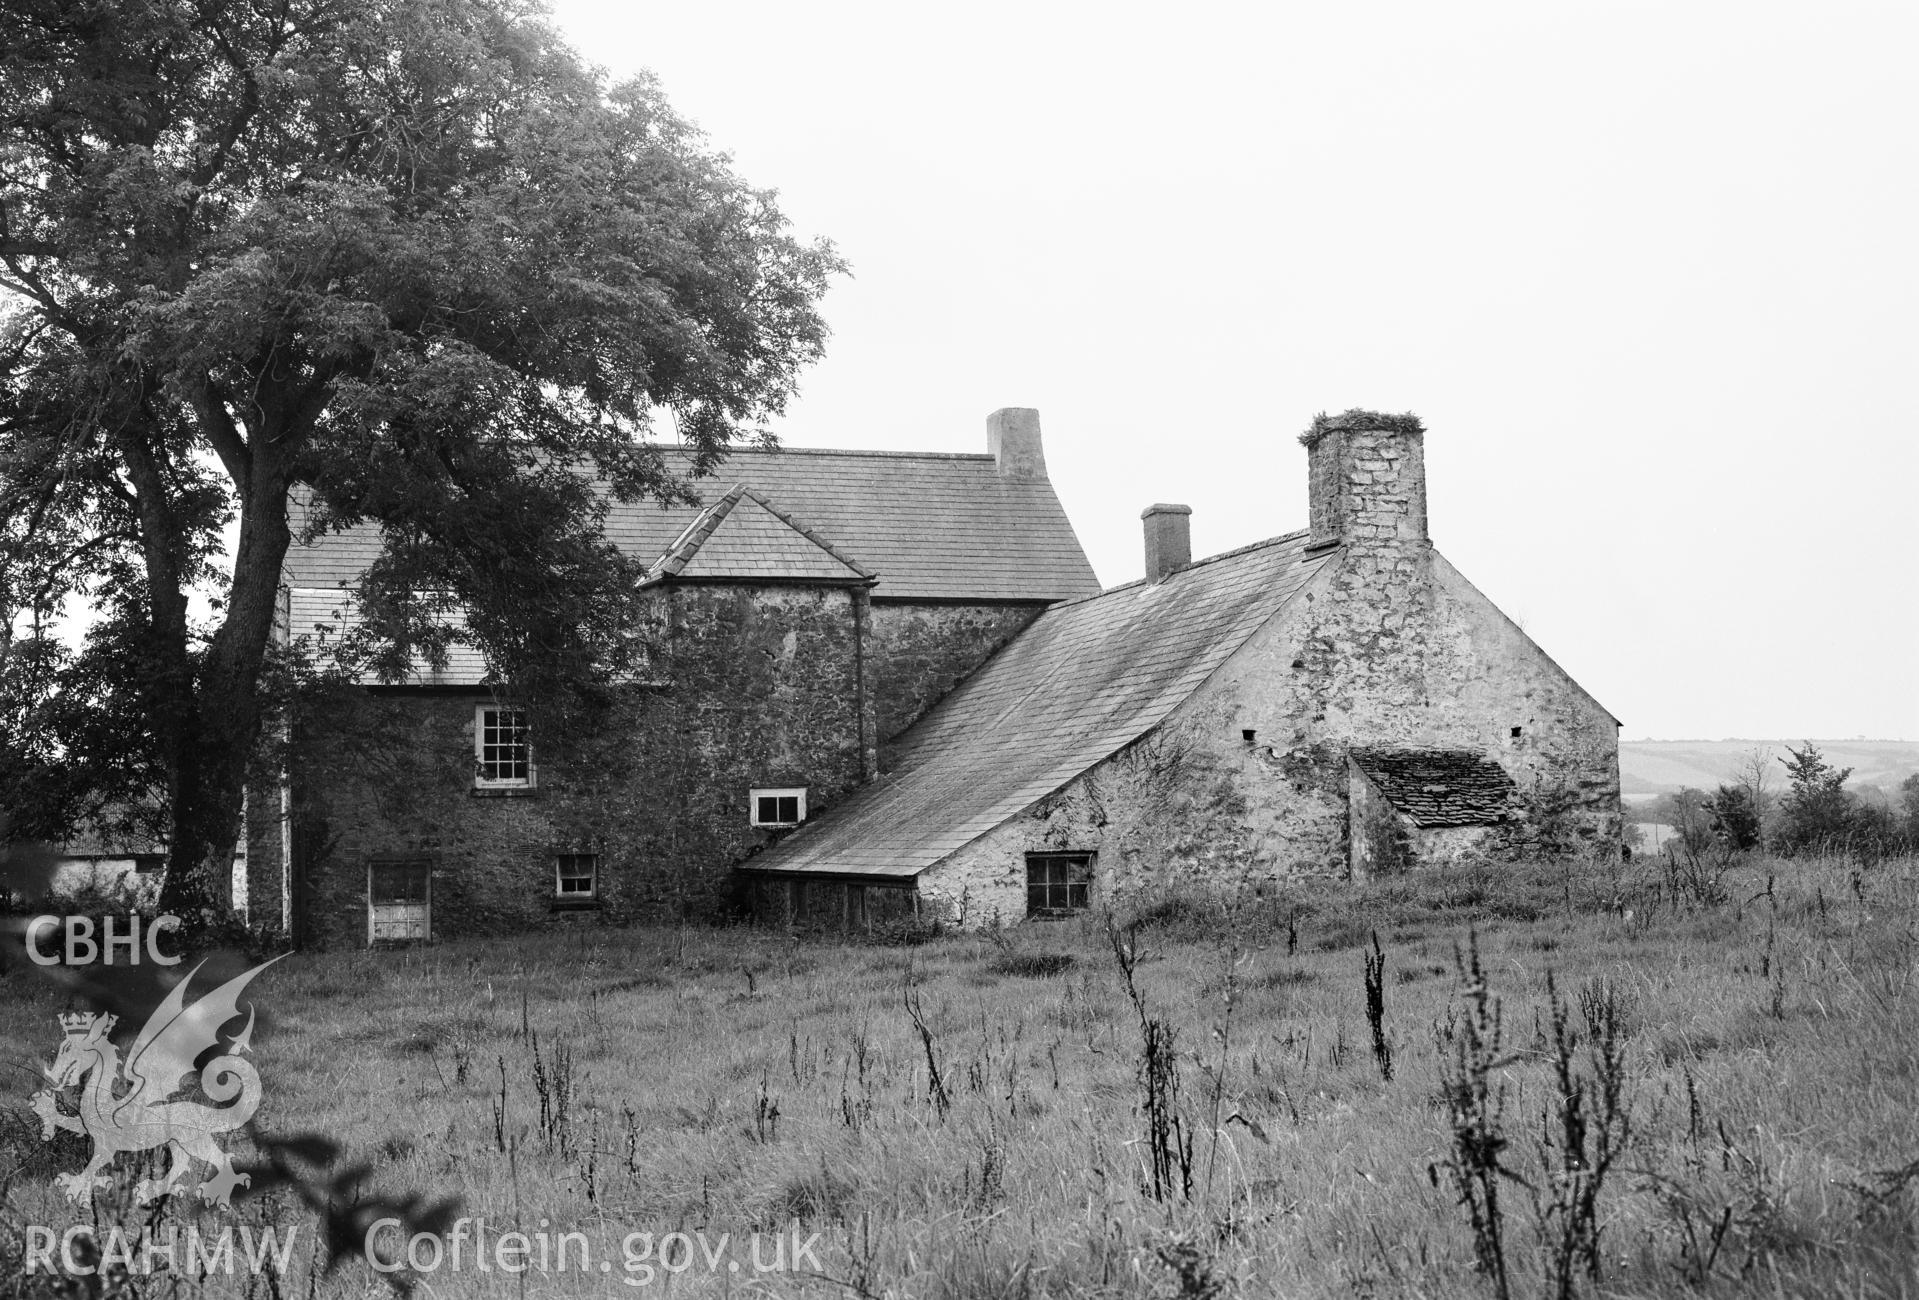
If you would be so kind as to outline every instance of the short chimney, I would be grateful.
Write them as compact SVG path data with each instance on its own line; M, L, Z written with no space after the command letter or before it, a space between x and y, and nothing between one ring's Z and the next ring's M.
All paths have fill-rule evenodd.
M1001 408L987 417L989 452L996 459L999 476L1018 481L1045 481L1047 474L1041 439L1039 412L1032 408Z
M1149 583L1160 583L1173 573L1191 562L1190 524L1191 508L1181 504L1153 504L1143 511L1146 578Z
M1310 550L1338 544L1427 540L1427 510L1423 455L1423 426L1414 414L1389 415L1354 409L1334 418L1321 414L1300 440L1309 453Z

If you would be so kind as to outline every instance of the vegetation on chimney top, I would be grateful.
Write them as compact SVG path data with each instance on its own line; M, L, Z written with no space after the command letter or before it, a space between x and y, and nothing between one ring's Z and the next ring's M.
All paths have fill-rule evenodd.
M1300 442L1310 448L1329 432L1354 430L1380 430L1408 434L1422 434L1426 431L1415 413L1389 414L1352 408L1337 416L1329 416L1323 412L1316 415L1309 429L1300 436Z

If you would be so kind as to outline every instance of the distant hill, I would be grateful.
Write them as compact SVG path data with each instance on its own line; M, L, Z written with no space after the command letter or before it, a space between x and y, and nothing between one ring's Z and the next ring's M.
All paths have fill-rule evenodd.
M1764 749L1775 760L1773 767L1779 791L1786 787L1786 770L1775 761L1787 757L1783 740L1738 740L1704 741L1622 741L1620 748L1622 794L1629 800L1649 798L1689 786L1707 791L1731 779L1742 759L1755 749ZM1875 785L1890 791L1911 772L1919 771L1919 741L1828 740L1815 738L1813 742L1833 766L1854 768L1847 787Z

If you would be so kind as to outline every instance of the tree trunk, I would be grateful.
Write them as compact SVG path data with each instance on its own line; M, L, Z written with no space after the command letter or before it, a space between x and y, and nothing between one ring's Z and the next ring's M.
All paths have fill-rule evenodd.
M159 900L162 910L209 920L232 909L231 874L234 850L242 830L242 812L247 773L261 734L262 716L259 683L274 625L282 564L291 540L286 516L287 486L285 472L265 455L256 455L244 489L241 525L225 619L209 647L194 694L192 716L174 753L172 827L168 867Z

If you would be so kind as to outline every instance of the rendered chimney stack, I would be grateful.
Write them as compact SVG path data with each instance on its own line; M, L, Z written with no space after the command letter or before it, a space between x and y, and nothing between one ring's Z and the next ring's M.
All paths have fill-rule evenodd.
M1300 440L1309 452L1310 550L1342 543L1424 541L1428 539L1426 491L1423 458L1423 428L1416 416L1350 410L1337 417L1319 416Z
M1158 584L1173 573L1191 562L1190 524L1191 509L1186 504L1153 504L1143 511L1146 578L1149 583Z
M987 420L989 451L996 459L999 476L1016 481L1043 481L1047 479L1038 411L1032 408L1003 408L992 413Z

